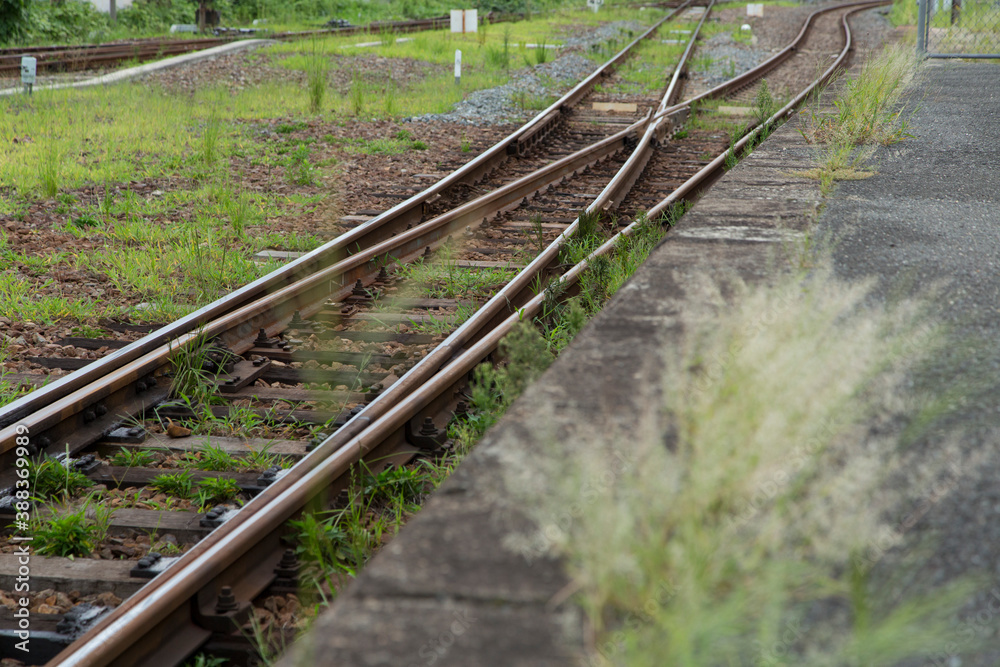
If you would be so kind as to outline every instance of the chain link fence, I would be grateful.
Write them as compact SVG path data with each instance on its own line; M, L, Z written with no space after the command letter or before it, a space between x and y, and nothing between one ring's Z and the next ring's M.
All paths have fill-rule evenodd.
M948 58L952 57L971 58L1000 58L1000 0L919 0L918 31L918 50L928 57Z

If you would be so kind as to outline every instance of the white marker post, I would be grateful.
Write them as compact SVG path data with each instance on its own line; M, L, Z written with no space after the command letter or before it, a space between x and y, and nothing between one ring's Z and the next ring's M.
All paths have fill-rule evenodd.
M33 86L36 81L37 62L35 57L28 56L22 56L21 63L21 79L25 89L26 93L31 94Z
M455 56L454 72L455 76L455 81L456 85L460 85L461 73L461 60L462 54L461 50L456 49Z

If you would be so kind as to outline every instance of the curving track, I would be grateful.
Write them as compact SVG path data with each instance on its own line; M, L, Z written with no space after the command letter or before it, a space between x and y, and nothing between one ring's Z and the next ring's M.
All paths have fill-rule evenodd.
M35 450L54 455L68 447L74 458L105 436L126 415L152 411L169 393L170 358L182 347L205 347L206 337L235 355L220 377L220 392L240 396L269 392L248 387L256 378L283 378L273 382L338 382L326 367L333 363L355 367L369 392L342 397L351 408L339 416L337 430L309 452L288 447L300 461L289 471L243 485L254 497L240 511L224 511L208 523L221 524L180 557L155 562L148 569L159 574L116 609L103 615L52 661L52 665L177 664L202 645L223 651L240 641L232 623L246 617L252 601L275 584L276 575L285 585L296 569L282 541L286 522L311 503L338 497L351 465L360 460L401 463L435 451L444 443L443 425L457 410L469 371L492 353L501 338L522 319L535 317L547 299L559 299L595 257L613 251L618 236L634 233L645 210L653 221L676 203L690 199L723 170L727 151L738 155L789 114L814 87L837 71L851 49L848 15L885 3L867 2L827 8L813 13L794 42L755 70L679 104L685 62L676 66L662 98L651 102L645 115L624 127L618 122L588 136L570 121L573 108L626 57L637 42L653 34L659 23L526 125L442 181L278 271L0 410L0 446L10 467L18 433L27 430ZM837 16L846 43L834 63L791 102L730 147L728 136L698 136L670 142L698 97L734 95L777 66L794 66L790 60L805 42L817 17ZM462 305L450 298L389 298L407 282L393 271L434 252L447 245L449 266L526 265L445 338L398 332L398 325L456 320ZM580 230L580 210L603 219L607 240L586 260L572 267L560 264L560 249ZM395 354L348 351L324 343L330 339L366 345L391 343ZM560 145L566 155L535 170L531 156ZM299 361L320 366L312 376L282 364ZM234 606L219 603L224 586L234 597ZM12 467L0 474L0 486L13 479ZM110 480L123 471L103 471ZM467 198L473 184L478 197ZM684 57L694 49L695 34Z

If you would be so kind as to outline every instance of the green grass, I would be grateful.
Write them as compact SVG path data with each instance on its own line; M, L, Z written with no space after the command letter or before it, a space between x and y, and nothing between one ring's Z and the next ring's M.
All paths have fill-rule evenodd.
M858 76L847 81L834 104L835 111L827 112L814 109L800 115L805 126L798 128L807 141L826 144L816 169L801 174L819 178L824 196L832 192L834 181L866 178L874 173L863 168L877 145L889 145L909 137L906 110L899 104L904 91L911 81L916 68L916 60L911 48L900 45L893 45L867 60Z
M32 547L35 553L41 555L73 558L79 556L89 556L106 537L112 516L114 510L101 504L97 498L92 496L87 499L81 507L69 513L68 508L48 506L45 512L36 512L32 520ZM87 511L93 502L95 518L91 519L87 517Z
M157 476L151 480L150 486L160 492L174 496L181 499L191 498L193 486L191 471L182 471L177 473L164 473Z
M153 453L147 450L141 449L122 449L114 454L110 459L111 466L130 467L151 467L155 462L155 458Z
M410 150L425 150L429 148L428 144L423 140L415 139L409 130L399 130L393 136L370 139L351 138L335 139L332 143L343 146L345 151L349 153L373 155L396 155L404 153Z
M439 251L438 256L443 257L441 262L426 262L421 259L412 263L399 266L397 270L403 280L409 280L421 286L423 294L431 298L482 297L487 298L493 294L516 274L516 270L499 268L465 269L458 267L455 261Z
M663 92L675 65L685 48L685 44L663 44L662 39L675 39L686 41L691 35L677 34L670 34L668 30L693 30L696 24L671 22L668 27L664 27L654 36L642 42L635 56L627 60L619 70L620 77L624 80L624 84L616 88L617 92L637 94L654 94Z
M29 479L33 496L41 500L64 500L72 497L82 490L91 486L92 482L81 472L68 468L59 461L53 458L45 458L40 461L32 461L29 465Z
M193 500L199 507L202 512L216 504L238 502L242 504L240 497L241 489L235 479L219 477L215 478L206 478L199 483Z
M883 517L891 517L904 492L887 490L882 481L899 470L897 442L890 437L865 438L868 421L899 402L906 371L920 360L900 352L918 350L918 358L933 355L942 337L920 330L919 307L905 303L889 313L867 305L867 287L840 284L825 270L807 279L794 274L769 287L730 286L739 294L736 303L693 330L687 341L668 350L662 407L624 448L621 441L575 445L573 458L558 457L558 474L538 473L548 481L543 495L510 478L509 485L532 511L544 541L530 556L557 553L568 559L577 597L596 631L594 660L631 665L707 665L765 663L777 648L784 664L889 665L928 654L947 643L951 616L971 589L968 581L919 595L877 588L859 554L884 535ZM788 627L806 630L781 643ZM807 620L818 612L822 622Z
M895 26L916 26L918 21L918 2L914 0L894 0L889 15L890 22Z

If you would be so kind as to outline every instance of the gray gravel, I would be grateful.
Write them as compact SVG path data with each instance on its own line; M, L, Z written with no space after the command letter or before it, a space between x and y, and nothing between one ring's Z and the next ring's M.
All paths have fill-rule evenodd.
M703 56L711 59L711 63L706 70L697 73L698 79L707 86L713 86L724 82L736 75L751 69L768 58L772 54L769 50L735 41L729 33L720 33L703 42L696 53L697 56Z
M454 106L451 112L443 114L426 114L405 119L411 122L444 122L473 125L490 125L521 121L537 113L537 109L524 109L522 102L528 102L527 106L540 106L543 99L556 97L596 69L594 62L575 52L568 52L551 61L513 73L510 81L498 87L476 91ZM603 25L581 36L568 39L564 48L583 49L597 49L602 45L623 46L645 29L637 22L616 22Z

